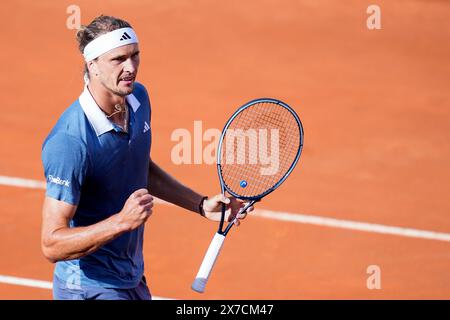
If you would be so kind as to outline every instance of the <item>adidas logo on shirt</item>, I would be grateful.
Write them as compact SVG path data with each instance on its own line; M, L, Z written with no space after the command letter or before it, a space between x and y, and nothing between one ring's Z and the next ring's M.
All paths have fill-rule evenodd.
M128 35L125 31L120 39L120 41L131 39L130 35Z
M146 133L150 128L149 124L145 121L144 124L144 128L143 133Z

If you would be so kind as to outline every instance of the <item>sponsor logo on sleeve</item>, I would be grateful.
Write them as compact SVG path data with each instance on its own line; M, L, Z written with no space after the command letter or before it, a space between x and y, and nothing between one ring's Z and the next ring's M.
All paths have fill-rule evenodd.
M70 181L68 180L64 180L59 177L54 177L53 175L49 175L47 181L48 179L48 183L52 183L67 187L69 187L70 183Z

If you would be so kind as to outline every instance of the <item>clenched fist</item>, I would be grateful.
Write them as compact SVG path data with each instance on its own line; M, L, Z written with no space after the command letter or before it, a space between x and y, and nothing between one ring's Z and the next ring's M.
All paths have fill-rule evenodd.
M147 189L139 189L132 193L127 200L122 210L118 214L120 221L121 226L127 231L133 230L145 223L152 213L153 203L153 197L149 194Z

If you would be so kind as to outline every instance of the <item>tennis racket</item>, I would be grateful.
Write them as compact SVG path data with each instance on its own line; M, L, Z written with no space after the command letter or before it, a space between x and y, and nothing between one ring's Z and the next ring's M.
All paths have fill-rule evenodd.
M228 193L236 198L244 200L248 203L241 209L241 213L245 213L248 208L280 186L293 170L299 159L303 145L303 129L300 119L293 109L284 102L269 98L264 98L251 101L241 107L233 114L224 127L218 144L217 165L222 194ZM222 212L218 230L211 242L191 288L196 292L203 293L212 270L223 245L226 236L234 224L237 217L224 228L226 205L222 203Z

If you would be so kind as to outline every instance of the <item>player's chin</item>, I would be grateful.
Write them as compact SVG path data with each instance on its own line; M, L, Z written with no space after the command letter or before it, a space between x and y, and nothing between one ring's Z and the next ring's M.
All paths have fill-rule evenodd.
M122 95L126 95L131 94L134 88L134 81L119 81L117 88L117 92L118 92Z

